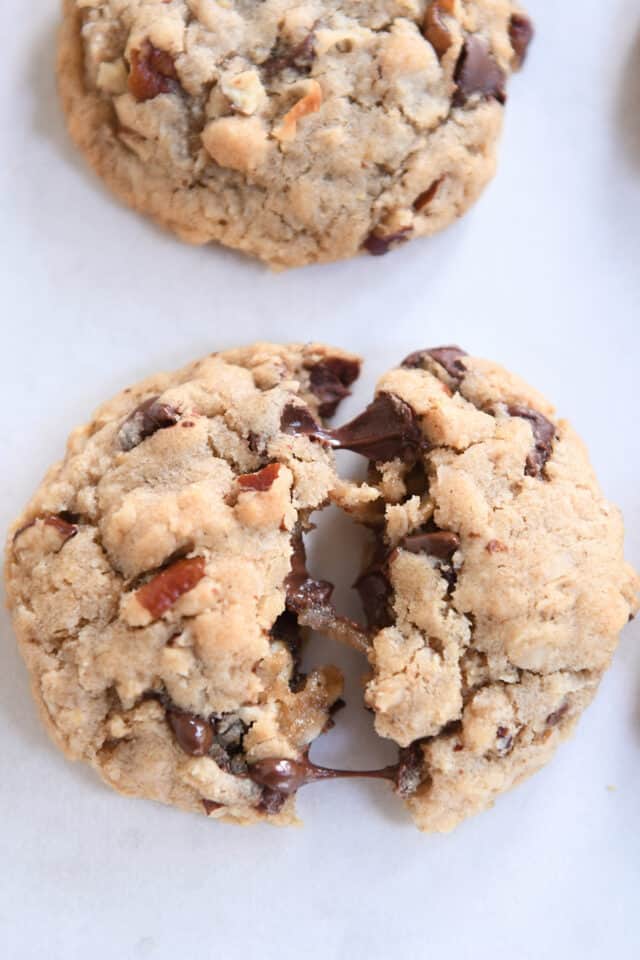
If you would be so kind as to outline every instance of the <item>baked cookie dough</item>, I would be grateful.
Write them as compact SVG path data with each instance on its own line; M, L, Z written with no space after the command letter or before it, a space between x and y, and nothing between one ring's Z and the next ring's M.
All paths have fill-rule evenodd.
M522 64L533 32L529 19L508 0L306 0L218 0L65 0L58 63L59 85L71 135L97 172L121 199L193 243L216 241L258 257L277 268L345 258L364 250L376 256L411 238L433 234L466 212L493 174L509 75Z
M281 824L295 821L294 796L268 788L259 761L272 757L304 763L308 746L331 722L332 711L339 705L343 679L335 667L299 673L299 622L313 604L314 622L325 623L332 585L311 579L305 571L303 536L310 512L323 507L337 479L329 447L290 431L299 410L307 416L332 413L359 372L359 358L319 345L281 347L262 344L211 356L172 374L155 376L119 394L70 436L65 459L51 469L9 536L6 561L7 590L19 644L31 676L33 692L49 732L68 757L87 761L119 792L150 798L220 819L246 823L265 819Z
M548 400L517 377L493 363L467 355L457 347L446 347L415 353L379 381L376 398L361 417L337 433L359 437L371 462L367 485L342 490L343 505L371 527L375 537L358 585L371 632L366 703L374 711L376 732L400 745L403 768L400 789L419 829L446 832L547 763L593 697L615 649L620 630L637 609L640 581L623 557L623 526L619 511L604 499L580 439L566 421L557 419Z

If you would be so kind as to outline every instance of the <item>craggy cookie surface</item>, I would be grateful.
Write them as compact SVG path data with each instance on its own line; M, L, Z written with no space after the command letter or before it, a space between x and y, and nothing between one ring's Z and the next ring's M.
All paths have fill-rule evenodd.
M92 421L71 434L65 459L52 468L9 536L6 567L8 592L19 642L45 724L67 756L87 760L115 789L244 823L267 818L283 824L295 819L294 800L249 776L255 762L271 757L303 760L308 744L326 727L341 691L342 676L331 666L304 676L297 671L298 631L296 616L315 603L317 610L330 594L330 585L307 578L301 537L310 511L323 507L336 480L332 455L323 444L286 432L297 411L331 414L360 370L358 359L322 346L256 346L206 358L173 374L153 377L125 391L97 411Z
M200 243L215 240L257 256L278 268L351 256L361 250L380 255L398 243L439 230L464 213L493 174L509 74L523 62L532 31L530 21L508 0L307 0L263 0L64 0L64 20L60 38L59 82L71 134L97 171L120 197L190 241Z
M347 430L369 437L370 483L345 497L345 505L373 527L376 542L358 584L372 633L369 659L373 670L365 692L378 733L404 748L404 791L415 822L424 830L448 830L546 763L592 697L616 646L619 632L637 608L638 579L623 557L623 528L620 513L603 498L581 441L539 393L497 365L450 347L415 353L379 381L376 400Z

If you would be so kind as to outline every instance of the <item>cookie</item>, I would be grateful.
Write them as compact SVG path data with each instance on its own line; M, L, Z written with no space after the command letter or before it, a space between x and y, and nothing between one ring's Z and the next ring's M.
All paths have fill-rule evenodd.
M604 499L581 441L566 421L557 419L549 402L519 378L488 361L468 356L455 346L417 352L379 380L376 398L363 415L337 432L341 438L358 436L363 454L371 460L368 483L355 490L344 484L342 504L375 531L366 566L357 584L371 631L366 703L375 714L375 731L401 747L398 783L417 826L425 831L448 831L465 818L490 806L495 798L546 764L592 698L616 648L619 632L638 607L639 579L623 559L623 527L620 513Z
M333 666L302 675L299 670L300 621L309 615L315 623L342 628L329 607L331 584L311 579L305 569L303 536L311 511L323 508L337 479L329 447L291 430L297 416L331 415L360 370L357 357L319 345L281 347L261 344L208 357L177 372L153 377L119 394L97 411L90 423L72 432L64 460L51 469L9 536L6 561L7 591L20 647L31 676L33 691L50 734L69 757L86 761L118 792L150 798L220 819L244 823L266 820L282 824L296 820L292 793L268 788L269 757L304 765L309 744L331 723L331 713L340 703L342 676Z
M258 257L277 268L346 258L364 250L377 256L412 238L434 234L467 211L493 174L509 75L523 62L532 33L531 21L508 0L342 0L338 2L279 0L218 2L203 0L65 0L58 63L59 85L71 135L97 172L121 199L193 243L216 241Z

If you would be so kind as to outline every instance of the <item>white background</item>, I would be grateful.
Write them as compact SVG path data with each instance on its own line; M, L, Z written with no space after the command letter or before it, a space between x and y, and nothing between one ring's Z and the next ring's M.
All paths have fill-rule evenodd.
M365 354L364 381L344 413L361 408L377 375L412 349L450 342L501 361L547 392L587 440L605 491L626 512L629 559L640 565L638 368L640 191L640 12L637 0L530 0L539 33L523 76L513 79L498 177L470 216L436 239L406 245L395 254L273 275L256 263L215 248L189 249L112 201L75 154L65 135L53 83L55 3L32 0L6 19L0 70L2 217L0 269L2 300L0 526L5 528L33 490L48 464L61 454L67 433L105 397L157 369L174 367L209 351L256 339L323 339ZM640 949L640 622L627 628L614 664L575 738L545 771L448 837L424 836L415 831L383 783L342 782L307 788L300 796L303 829L233 828L109 792L89 770L66 763L39 726L6 616L0 627L0 956L8 960L72 960L296 958L393 958L637 960ZM353 655L316 649L317 660L330 655L348 668L350 709L313 755L337 765L368 766L389 755L371 734L369 716L360 709L357 677L364 665ZM346 580L357 570L357 540L342 521L328 518L334 537L345 538L338 557ZM326 572L328 551L317 548L315 568Z

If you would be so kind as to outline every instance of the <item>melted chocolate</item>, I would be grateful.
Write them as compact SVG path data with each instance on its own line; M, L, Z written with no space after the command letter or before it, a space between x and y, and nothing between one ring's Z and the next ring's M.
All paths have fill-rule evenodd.
M402 362L402 366L408 368L421 368L424 364L424 360L427 356L442 366L452 379L459 383L464 377L467 371L464 365L459 361L468 354L457 346L445 346L417 351L407 356Z
M210 722L203 718L191 713L171 709L167 713L167 720L173 731L179 746L186 753L192 756L203 756L207 754L213 744L213 730Z
M294 613L300 613L312 607L325 607L329 602L334 588L332 584L327 581L314 580L309 574L306 565L306 553L302 536L299 532L292 539L293 550L291 560L291 572L285 580L286 600L287 609Z
M122 424L118 436L121 449L127 452L159 430L173 426L178 422L180 415L179 411L170 405L158 402L159 397L155 396L150 398L139 405Z
M531 20L524 14L518 13L511 16L509 28L509 35L511 44L514 51L515 59L515 69L520 68L523 64L526 58L529 46L534 36L534 29Z
M442 561L450 561L460 544L459 538L455 533L440 530L431 532L419 533L407 536L398 545L403 549L413 553L419 553L423 552Z
M514 404L507 408L510 416L523 418L529 422L534 437L534 447L527 457L525 472L530 476L536 478L542 476L544 468L552 452L556 429L554 424L537 411L523 405Z
M339 357L327 357L310 368L310 389L319 402L318 410L321 417L332 417L335 413L340 402L351 393L349 388L359 375L360 369L360 362Z

